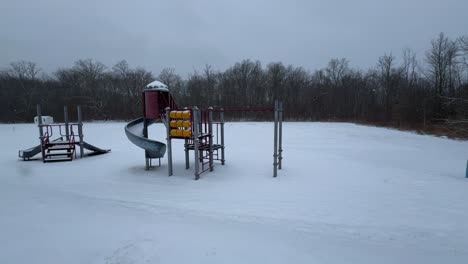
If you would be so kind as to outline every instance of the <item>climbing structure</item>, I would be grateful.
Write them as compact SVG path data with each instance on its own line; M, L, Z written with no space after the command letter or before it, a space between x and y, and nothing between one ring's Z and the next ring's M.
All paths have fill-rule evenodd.
M25 150L20 150L18 156L24 160L28 160L41 152L43 162L49 162L70 161L77 157L76 150L78 145L80 152L80 158L84 157L84 148L90 151L89 155L95 155L108 153L110 150L101 149L90 144L84 141L82 117L81 107L77 106L78 122L69 122L68 117L68 108L64 106L64 123L53 123L51 117L43 117L41 113L41 107L37 104L37 115L35 119L37 123L39 131L39 136L40 144L32 148Z
M213 108L202 111L196 107L192 109L176 110L171 110L169 106L166 108L165 122L167 130L168 162L168 171L169 175L173 175L172 160L172 140L180 139L185 141L184 145L186 169L190 168L189 155L189 150L194 151L195 169L195 179L199 179L201 173L208 171L213 171L215 160L219 160L223 166L225 162L224 153L224 111L219 111L219 118L217 122L213 122Z
M142 94L143 100L143 117L132 121L125 128L126 135L131 142L145 150L146 170L151 167L153 159L158 159L160 164L160 160L165 154L167 149L168 171L169 176L173 175L172 152L172 140L184 140L185 160L186 169L190 169L190 151L194 152L194 171L195 179L199 179L202 173L214 170L214 161L219 161L223 166L225 162L224 127L224 112L239 111L263 111L274 112L274 167L273 176L277 177L277 170L281 169L282 153L282 104L275 101L275 107L270 109L214 109L210 107L204 111L197 107L180 109L175 102L166 85L158 81L154 81L146 86ZM149 138L148 126L160 120L166 126L166 144Z

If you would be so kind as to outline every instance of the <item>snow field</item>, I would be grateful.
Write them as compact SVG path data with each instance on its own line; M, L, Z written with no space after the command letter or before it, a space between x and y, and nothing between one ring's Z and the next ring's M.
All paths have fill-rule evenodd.
M99 147L113 149L110 154L75 160L71 162L43 164L40 160L24 162L16 158L17 151L37 144L37 128L32 124L0 125L0 215L0 263L283 263L465 263L468 258L468 182L464 177L468 148L468 143L398 131L343 123L284 123L284 165L277 178L272 178L273 123L226 123L226 166L216 164L214 172L204 173L199 181L193 181L193 170L185 170L183 141L173 141L174 176L168 177L165 157L160 167L145 172L143 151L130 143L124 135L124 123L85 123L84 132L86 141ZM150 137L164 142L165 130L161 123L151 127Z

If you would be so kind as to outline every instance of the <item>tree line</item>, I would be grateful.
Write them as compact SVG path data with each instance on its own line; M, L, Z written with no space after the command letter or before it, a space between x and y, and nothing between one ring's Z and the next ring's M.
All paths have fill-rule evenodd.
M179 106L197 106L203 108L210 106L229 108L271 108L276 98L284 102L285 120L330 121L348 121L428 131L435 130L454 136L467 137L468 118L468 35L452 39L441 33L430 42L430 48L422 55L410 49L404 49L399 57L391 53L382 55L373 67L367 70L351 68L346 58L331 59L326 67L311 72L303 68L276 62L264 66L258 61L244 60L223 71L218 71L207 65L200 71L194 71L185 79L172 68L163 69L157 76L142 67L133 68L124 60L110 67L90 59L77 60L72 67L59 69L51 75L44 73L36 63L25 61L12 62L7 70L0 71L0 122L32 122L36 104L41 104L44 113L54 116L57 121L62 119L64 105L82 105L87 120L126 120L142 116L142 89L148 83L157 79L168 85ZM228 118L240 120L260 120L271 119L270 115L259 113L231 113Z

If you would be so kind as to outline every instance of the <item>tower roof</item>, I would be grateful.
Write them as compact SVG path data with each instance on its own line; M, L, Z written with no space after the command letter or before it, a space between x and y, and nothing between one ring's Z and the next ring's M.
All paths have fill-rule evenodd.
M156 80L150 83L145 86L144 90L153 90L160 91L169 92L168 86L163 83L159 81Z

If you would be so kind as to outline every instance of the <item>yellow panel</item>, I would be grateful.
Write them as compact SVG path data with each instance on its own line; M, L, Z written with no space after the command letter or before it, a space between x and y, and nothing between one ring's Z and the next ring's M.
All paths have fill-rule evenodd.
M177 136L179 137L183 137L183 130L177 130Z
M191 115L190 111L188 110L186 110L182 112L182 118L185 119L190 119Z
M170 123L170 127L173 128L177 128L178 126L178 121L176 120L171 120Z
M183 127L183 120L177 120L177 127L180 127L178 128Z
M183 130L183 137L191 137L191 130Z
M176 114L176 118L178 119L182 119L182 111L177 111Z
M179 130L175 129L173 129L170 131L170 135L174 137L175 137L179 136L177 135Z
M177 118L176 115L177 111L171 111L170 114L170 118L173 119Z
M189 121L183 121L183 125L182 126L186 128L190 128L191 126L191 122Z

